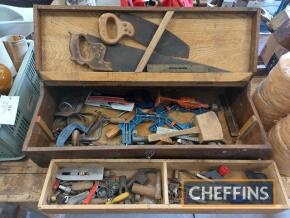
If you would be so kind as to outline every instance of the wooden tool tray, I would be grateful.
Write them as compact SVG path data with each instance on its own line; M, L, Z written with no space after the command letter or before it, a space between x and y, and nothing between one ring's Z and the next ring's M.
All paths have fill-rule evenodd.
M77 159L73 160L52 160L49 167L38 205L39 209L47 213L104 213L128 213L132 212L153 213L231 213L262 213L277 212L288 208L287 197L279 174L275 162L268 160L165 160L161 159L157 160L135 159ZM63 167L103 167L111 171L114 171L115 175L126 175L129 179L138 169L147 168L153 168L161 170L162 192L162 199L160 203L156 204L121 204L101 205L91 204L85 205L81 204L77 205L59 205L48 202L53 192L52 187L55 181L57 171ZM190 205L170 204L168 187L170 179L173 175L173 170L185 170L191 173L197 173L215 169L222 165L225 165L230 168L230 172L223 179L234 179L239 180L246 179L245 170L251 170L265 174L269 180L273 179L275 184L274 192L276 197L276 203L267 205L247 204L248 205L238 204L231 204L227 203L218 205L202 204ZM188 179L188 176L182 176L182 179Z
M259 10L247 8L243 9L221 8L215 8L169 9L176 11L166 29L174 34L186 43L190 47L189 56L186 60L208 65L222 69L221 72L209 73L205 72L195 73L157 73L144 72L140 73L128 72L95 72L86 66L82 66L72 60L69 49L70 33L77 33L90 34L99 38L98 19L100 15L107 12L116 14L125 13L130 13L159 25L168 8L131 8L109 7L84 7L44 6L37 5L34 9L36 56L36 65L41 77L45 84L58 85L88 85L92 84L107 85L135 85L136 82L143 85L196 86L244 86L256 71L258 37L259 27ZM129 38L125 37L121 39L120 43L126 45L145 50L145 47Z
M130 90L135 90L141 87L120 87L112 86L108 87L98 86L91 87L49 86L42 86L41 95L23 147L23 150L33 161L42 166L48 165L49 161L54 158L117 158L121 157L130 158L199 158L203 157L212 158L260 158L270 156L271 148L267 140L266 135L252 102L249 96L247 87L242 88L240 87L231 88L203 87L196 88L192 87L163 87L159 86L151 87L142 87L142 89L147 90L152 97L156 97L157 93L168 97L177 98L182 96L193 97L204 103L217 103L220 109L218 113L218 117L221 124L225 140L225 144L198 144L184 145L180 144L176 145L164 144L127 145L121 145L121 134L111 139L107 139L105 135L108 130L117 125L110 124L103 128L102 135L98 142L104 145L90 146L72 146L56 147L51 131L54 119L54 113L58 110L57 108L63 97L68 95L73 96L80 95L86 97L92 88L93 89L114 92L120 94L125 93ZM219 100L219 95L226 95L229 101L229 105L231 109L239 130L254 116L257 120L256 125L249 129L244 136L237 141L237 137L231 137L228 125L225 120L225 111ZM183 123L189 122L193 118L193 114L181 114L173 112L169 115L177 121ZM139 135L144 136L150 133L148 129L150 122L138 124L137 129ZM120 112L113 110L106 111L104 108L103 112L109 116L115 117ZM85 107L89 111L93 111L97 109L96 107L89 108Z

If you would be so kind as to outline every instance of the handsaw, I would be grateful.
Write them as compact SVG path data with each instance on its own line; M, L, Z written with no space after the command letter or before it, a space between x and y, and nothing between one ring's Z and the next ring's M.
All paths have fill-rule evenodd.
M136 68L138 64L144 53L144 50L120 44L113 45L106 45L106 51L101 51L106 53L100 56L103 56L105 61L110 63L112 66L112 71L119 72L133 72ZM161 55L155 52L154 51L147 64L189 64L199 66L207 66L211 71L209 72L225 72L225 70L208 66L203 64L197 63L176 58L168 56ZM76 51L74 50L80 47L72 46L79 42L77 38L81 37L88 42L89 45L93 46L96 44L102 44L102 40L100 38L87 34L71 34L72 38L71 39L70 45L72 55L76 53L81 56L80 51ZM97 70L99 69L94 69Z
M165 30L157 45L155 49L155 53L156 52L163 55L176 57L187 58L189 57L189 53L190 47L182 40L167 30ZM132 39L147 47L149 44L157 29L158 29L158 25L134 15L126 13L122 13L121 15L120 13L120 19L121 19L128 22L132 24L135 30L135 32L133 36L131 36Z

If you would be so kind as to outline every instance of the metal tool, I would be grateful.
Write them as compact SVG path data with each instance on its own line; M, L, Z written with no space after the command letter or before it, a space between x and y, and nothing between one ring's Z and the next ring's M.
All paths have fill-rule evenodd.
M189 135L183 135L179 136L176 136L176 138L183 140L190 141L191 143L194 142L199 142L199 138L198 137L194 137ZM157 129L156 133L159 134L164 134L176 131L179 131L176 129L172 129L160 127L157 127ZM181 145L183 141L180 141L180 143ZM190 128L193 126L189 127Z
M103 180L104 167L63 167L65 168L60 168L57 173L56 176L57 179L65 181L82 181L86 180L88 181Z
M146 175L146 174L151 173L155 173L159 170L152 168L143 168L145 169L140 169L138 170L127 184L127 187L130 189L132 187L133 183L144 184L145 184L148 179Z
M107 187L99 187L96 193L97 197L101 199L103 199L108 198L109 194L109 191Z
M155 131L156 132L158 126L164 126L165 124L172 128L177 129L183 129L193 125L192 123L188 124L181 124L177 122L170 118L166 117L166 114L168 114L168 111L161 112L158 114L152 114L144 113L141 109L137 108L136 109L136 113L134 118L128 122L120 123L119 126L122 132L122 143L126 145L128 145L132 144L132 139L133 131L136 127L139 124L143 122L150 121L154 121L154 125L153 123L149 128L149 130L153 132ZM136 134L134 136L136 139Z
M203 64L147 64L147 72L165 72L184 73L197 73L216 72L229 72L226 70L218 68Z
M85 191L85 192L80 193L77 195L69 197L69 199L68 199L66 204L71 205L78 204L82 203L85 198L86 200L87 195L88 197L89 191Z
M228 96L222 95L220 97L221 104L224 110L224 113L228 128L229 128L231 136L233 137L237 137L239 134L239 128L235 118L233 115L231 108L229 104L229 101L227 97Z
M80 50L79 39L80 37L85 41L92 47L96 44L100 48L100 44L106 47L106 52L105 49L100 50L103 52L97 51L91 53L95 54L100 54L95 56L93 60L95 62L97 58L101 62L101 66L91 63L91 68L95 70L102 71L130 72L134 72L138 64L144 53L144 50L128 46L122 44L108 45L105 46L102 42L100 38L87 34L72 34L70 42L72 49L70 49L73 60L82 65L87 64L90 62L84 60L84 58L80 56ZM196 64L193 62L188 61L168 56L162 55L154 52L149 60L148 64ZM112 67L106 66L109 65L105 60L110 62L112 65ZM165 46L168 47L174 47L172 46ZM77 44L77 46L74 45ZM93 50L93 48L90 49Z
M59 185L58 189L62 190L63 191L68 194L70 194L72 190L71 188L66 186L60 185Z
M139 136L137 130L133 130L132 133L132 143L137 144L146 144L144 143L148 142L148 138L145 136Z
M155 51L162 55L178 57L187 58L189 57L189 51L190 49L188 45L178 37L167 30L165 30L157 45L155 49ZM126 13L119 14L121 19L130 23L134 26L135 33L132 37L132 39L147 47L149 44L157 29L158 29L158 25L134 15ZM168 46L168 45L172 45L173 46Z
M59 147L63 147L65 143L75 130L79 130L85 133L87 133L89 131L89 127L87 127L78 123L74 123L70 124L63 129L62 130L57 138L56 145L57 146Z
M126 176L123 175L119 177L119 194L128 193L129 193L128 190L129 192L127 184L127 180ZM127 204L131 203L130 202L129 199L125 199L124 203Z
M247 170L245 173L247 177L247 178L252 179L266 179L268 178L266 174L263 173L250 170Z

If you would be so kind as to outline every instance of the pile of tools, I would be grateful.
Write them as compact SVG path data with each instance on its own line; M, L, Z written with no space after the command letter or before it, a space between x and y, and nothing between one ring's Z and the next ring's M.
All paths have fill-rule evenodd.
M104 145L99 141L102 136L107 140L111 140L119 135L123 136L121 140L123 145L157 143L178 144L224 143L222 128L216 113L219 109L216 103L211 105L202 103L191 97L183 97L176 99L159 96L154 101L146 91L137 90L132 91L123 98L114 96L91 94L97 92L90 92L86 100L79 98L64 98L59 105L59 110L54 114L55 118L52 131L53 138L55 138L56 146L61 147L67 145L69 146ZM181 114L188 113L192 115L193 119L189 120L184 123L180 123L170 117L170 112L177 112ZM138 124L150 122L147 135L139 135L137 129ZM112 111L116 112L122 110L119 114L113 117L106 114L106 110ZM110 124L110 128L103 133L103 129ZM92 110L84 110L89 107Z
M125 173L123 176L121 172L116 173L112 170L108 169L104 169L104 167L65 167L58 170L56 177L56 179L52 187L53 192L48 201L49 204L65 204L69 205L82 204L140 204L144 203L149 204L159 204L162 198L161 189L161 179L160 170L151 168L144 168L137 170L133 176L128 179Z

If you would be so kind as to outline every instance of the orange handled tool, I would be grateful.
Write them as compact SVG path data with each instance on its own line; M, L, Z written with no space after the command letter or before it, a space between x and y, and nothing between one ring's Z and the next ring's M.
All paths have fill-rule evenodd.
M159 96L156 100L155 106L159 106L158 105L163 102L168 102L177 103L178 105L187 109L207 108L209 108L209 106L208 104L204 104L199 102L195 99L191 97L182 97L178 99L169 98L161 96Z
M89 204L93 196L96 192L97 190L98 185L99 187L99 183L97 180L92 187L87 197L86 198L83 202L83 204Z

